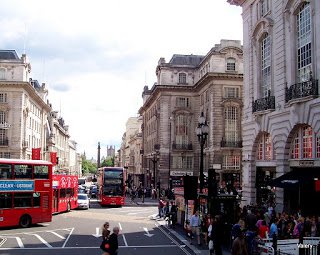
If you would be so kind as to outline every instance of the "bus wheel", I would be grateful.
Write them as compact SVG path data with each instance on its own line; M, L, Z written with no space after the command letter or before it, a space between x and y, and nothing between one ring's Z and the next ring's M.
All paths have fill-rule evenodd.
M71 210L71 208L70 201L67 205L67 212L70 212Z
M31 217L28 215L23 215L20 219L19 225L24 228L30 227L31 223Z

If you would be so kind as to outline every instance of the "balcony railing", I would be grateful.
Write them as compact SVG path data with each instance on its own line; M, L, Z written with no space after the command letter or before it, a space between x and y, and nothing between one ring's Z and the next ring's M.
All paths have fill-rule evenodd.
M231 141L221 140L221 147L225 147L238 148L242 148L242 140L236 141Z
M252 111L253 113L256 112L268 110L274 110L275 108L275 97L270 95L264 98L258 99L252 102Z
M191 143L187 144L180 144L172 143L172 149L183 150L192 150L193 148L192 144Z
M309 96L318 96L318 80L312 79L311 79L308 81L299 83L292 85L288 88L286 88L285 101L288 102L291 100L296 99L303 98Z
M9 140L7 139L0 139L0 146L8 146L9 144Z

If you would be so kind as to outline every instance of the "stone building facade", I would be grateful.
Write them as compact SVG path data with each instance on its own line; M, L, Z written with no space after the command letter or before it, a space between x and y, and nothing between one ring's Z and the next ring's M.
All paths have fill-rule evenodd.
M240 181L241 177L241 126L243 67L243 55L240 41L234 40L221 40L220 44L216 44L206 55L173 55L170 61L166 62L164 58L160 58L156 69L157 81L150 90L146 85L143 92L143 106L138 110L143 119L143 167L146 178L146 183L150 186L156 185L163 189L181 185L182 176L189 175L199 176L200 147L195 130L198 124L198 117L203 113L209 126L209 133L204 149L204 174L206 175L209 168L215 168L219 174L220 180L225 180L231 185Z
M44 83L40 85L38 81L30 78L31 66L28 62L25 54L20 58L14 50L0 50L0 157L7 158L32 159L32 148L41 148L40 157L41 159L50 161L50 152L57 152L60 161L54 169L59 172L71 173L81 172L81 163L76 152L76 145L75 141L70 147L69 141L68 126L65 125L63 119L58 116L57 112L52 110L52 106L47 99L48 91ZM70 170L70 163L72 160L72 170Z
M320 73L320 1L292 0L228 0L229 3L241 6L243 11L242 15L244 36L243 40L244 54L244 109L242 122L243 128L243 193L246 204L253 203L263 204L271 203L277 206L278 211L286 210L293 211L302 209L304 213L315 212L312 201L319 200L320 196L318 180L320 176L320 104L318 80Z

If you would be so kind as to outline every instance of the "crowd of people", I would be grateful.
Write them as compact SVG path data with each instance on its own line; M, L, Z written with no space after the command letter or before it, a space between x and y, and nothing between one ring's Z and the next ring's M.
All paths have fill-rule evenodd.
M223 219L223 215L202 215L196 210L189 220L186 220L185 225L186 235L192 245L193 239L197 241L197 245L207 245L210 254L222 255L222 251L221 247L225 245L226 235L230 235L230 246L232 255L245 255L254 254L256 250L256 245L263 239L275 240L282 239L299 239L299 243L302 243L303 237L320 237L320 216L303 216L299 212L292 214L284 212L277 214L272 206L265 207L252 206L248 207L245 206L239 210L238 220L228 232L225 227L226 225Z

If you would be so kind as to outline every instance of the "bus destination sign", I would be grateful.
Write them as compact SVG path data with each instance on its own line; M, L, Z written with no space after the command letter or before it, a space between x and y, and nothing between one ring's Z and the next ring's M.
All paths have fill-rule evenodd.
M9 180L0 180L0 192L21 192L34 191L34 181L32 180L25 181Z

